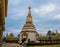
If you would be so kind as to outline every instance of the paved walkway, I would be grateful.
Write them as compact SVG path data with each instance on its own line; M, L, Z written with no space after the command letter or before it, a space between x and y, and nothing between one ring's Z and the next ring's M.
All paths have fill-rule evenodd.
M23 46L18 44L12 43L4 43L2 47L25 47Z

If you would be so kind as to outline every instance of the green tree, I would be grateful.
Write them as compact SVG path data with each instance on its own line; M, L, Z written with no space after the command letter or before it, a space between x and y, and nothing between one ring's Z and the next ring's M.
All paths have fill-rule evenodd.
M14 37L13 33L10 33L8 37L12 38L13 37Z
M51 36L52 34L51 30L48 30L47 35L47 36Z
M49 31L48 29L47 36L49 36L49 40L51 43L52 36L51 38L52 33L50 29Z
M6 42L6 37L5 38L4 36L3 41Z
M52 33L53 37L55 34L53 31Z

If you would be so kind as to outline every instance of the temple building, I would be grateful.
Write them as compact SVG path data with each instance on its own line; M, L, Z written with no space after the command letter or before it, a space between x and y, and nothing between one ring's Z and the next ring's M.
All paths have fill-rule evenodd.
M0 0L0 45L2 41L3 30L4 32L5 30L5 18L7 15L7 8L8 0Z
M26 18L26 22L23 27L21 32L20 33L20 41L25 40L26 41L30 40L31 41L37 41L37 40L39 36L38 32L37 32L32 20L31 11L31 7L29 5L28 9L28 11L29 9L28 14Z
M55 37L56 35L56 37L60 36L60 35L56 29Z

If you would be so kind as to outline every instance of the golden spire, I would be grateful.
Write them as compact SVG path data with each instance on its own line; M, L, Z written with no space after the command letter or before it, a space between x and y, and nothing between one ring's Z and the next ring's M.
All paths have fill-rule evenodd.
M60 35L59 34L57 30L56 31L56 36Z
M29 4L27 5L29 6L28 9L28 16L31 16L31 5L30 0L28 0Z
M31 7L29 5L28 10L29 8L28 14L31 14Z
M32 23L32 21L31 10L30 0L29 1L29 5L28 10L28 14L26 18L26 23Z
M28 10L28 14L26 18L26 23L32 23L32 19L31 12L31 7L29 5Z

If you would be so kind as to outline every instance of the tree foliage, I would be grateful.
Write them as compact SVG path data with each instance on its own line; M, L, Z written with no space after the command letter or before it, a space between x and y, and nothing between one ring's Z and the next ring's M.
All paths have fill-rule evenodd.
M48 36L52 35L52 34L51 30L48 30L47 34Z
M10 33L8 37L10 38L14 37L13 33Z

